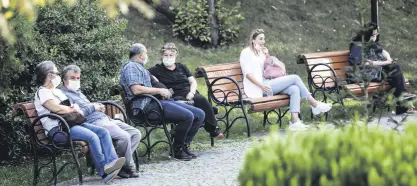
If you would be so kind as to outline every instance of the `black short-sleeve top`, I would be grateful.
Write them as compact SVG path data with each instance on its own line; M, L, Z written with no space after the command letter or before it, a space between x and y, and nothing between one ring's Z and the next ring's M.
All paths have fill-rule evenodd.
M188 78L192 76L191 72L184 64L180 63L175 63L176 67L174 70L170 70L166 68L163 64L158 64L148 69L153 76L154 76L162 83L168 88L172 88L174 92L174 95L182 95L187 94L190 90L190 84Z

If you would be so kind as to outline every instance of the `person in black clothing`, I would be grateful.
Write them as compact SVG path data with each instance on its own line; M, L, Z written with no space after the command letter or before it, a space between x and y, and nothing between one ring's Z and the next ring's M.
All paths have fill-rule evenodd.
M197 83L195 79L190 71L184 64L180 63L176 63L176 59L178 51L174 43L167 43L162 47L161 51L162 59L162 63L148 69L151 74L161 83L167 87L173 90L173 98L177 100L186 100L193 101L195 107L202 109L206 113L204 129L209 132L211 137L224 138L224 135L220 132L218 127L217 122L214 111L212 106L206 98L197 92Z
M361 46L357 44L362 41L362 37L366 43L364 49L365 64L375 66L379 69L384 72L386 80L394 90L394 97L404 100L414 99L415 95L408 94L407 91L405 80L403 73L399 65L393 61L390 55L383 47L379 45L379 37L378 28L376 24L371 22L364 26L366 29L353 38L350 48L349 60L353 60L361 62L362 59L360 47L358 51L357 48ZM401 114L406 112L411 113L415 112L413 108L408 108L398 105L396 108L396 114Z

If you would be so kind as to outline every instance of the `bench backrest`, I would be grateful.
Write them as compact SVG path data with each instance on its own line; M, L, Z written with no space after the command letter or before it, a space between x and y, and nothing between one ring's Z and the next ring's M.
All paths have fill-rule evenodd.
M312 71L308 76L310 82L319 87L325 86L327 88L334 87L335 85L334 79L337 78L339 82L345 82L346 78L345 73L350 69L346 68L351 65L348 60L349 50L344 51L324 52L304 54L298 55L297 63L301 64L305 64L308 72ZM314 65L322 63L325 64L334 69L334 72L330 71L332 70L326 66L322 65L315 67L313 70Z
M127 98L127 93L125 91L123 86L119 85L116 85L111 88L111 94L109 94L113 96L116 95L120 95L122 99L123 104L125 108L126 113L128 118L132 118L133 116L133 115L130 103ZM128 122L127 120L126 122Z
M36 119L38 116L35 106L33 102L27 102L25 103L19 103L14 106L14 109L17 110L21 110L24 114L29 120L29 122L27 125L29 130L28 132L35 134L37 138L36 140L40 143L43 144L48 144L49 142L49 140L45 134L45 130L42 125L41 122L37 122L34 126L33 123Z
M226 101L229 102L238 101L238 88L234 82L228 79L222 79L217 81L213 83L213 81L217 78L226 76L227 77L234 79L239 86L242 94L242 99L247 98L243 90L243 77L241 68L239 62L232 63L222 64L202 66L197 69L201 71L205 79L206 84L208 88L208 94L212 99L214 101L218 103ZM227 100L224 99L227 97Z

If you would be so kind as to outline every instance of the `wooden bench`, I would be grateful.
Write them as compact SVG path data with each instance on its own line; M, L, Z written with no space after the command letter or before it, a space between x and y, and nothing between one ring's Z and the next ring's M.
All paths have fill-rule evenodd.
M87 162L87 166L91 167L91 174L94 175L94 164L90 156L88 155L89 151L87 142L71 139L70 134L67 139L73 143L57 144L53 143L45 134L45 130L40 121L41 118L48 117L59 120L64 124L61 125L63 130L69 131L68 125L64 119L58 115L52 113L46 114L40 116L38 115L33 102L26 102L22 103L18 103L14 105L14 115L23 114L28 120L26 127L27 132L31 139L31 143L34 155L34 170L33 185L36 185L40 182L52 183L52 180L55 186L57 182L57 177L67 165L73 164L76 165L80 184L83 184L82 176L82 172L80 168L79 162L75 153L80 146L82 153L86 155ZM100 101L106 108L105 114L111 118L116 119L117 114L122 114L123 119L126 120L126 115L122 107L112 101ZM56 163L56 159L57 155L66 152L70 152L72 161L64 163L61 167L57 168ZM48 180L40 180L40 173L44 168L49 168L52 172L52 178ZM42 161L41 158L45 153L48 157L48 161ZM138 170L139 168L137 156L135 151L135 162Z
M348 83L346 79L346 73L351 72L353 68L350 64L348 58L349 50L342 51L323 52L302 54L297 57L297 64L304 64L306 68L308 76L308 84L310 91L315 98L317 92L321 92L323 95L323 101L327 102L328 95L333 93L337 94L337 100L334 101L340 104L344 107L343 98L341 95L341 90L344 90L348 92L348 97L359 96L364 96L364 92L365 88L363 83ZM366 90L369 95L379 92L385 91L391 88L387 82L383 84L380 82L370 82L368 87ZM411 89L410 84L406 79L406 86Z
M209 101L219 107L223 107L225 110L225 115L217 118L219 123L220 121L226 125L225 133L227 138L229 134L229 130L238 119L243 119L246 123L248 138L250 135L250 126L245 107L246 105L250 105L248 113L263 112L264 115L263 122L264 127L267 123L271 124L268 118L270 113L275 113L279 116L277 122L282 126L282 119L289 109L282 111L280 109L289 106L289 95L276 95L269 97L264 97L255 99L251 99L246 96L243 85L243 77L239 61L233 63L211 65L198 67L194 76L198 78L204 77L208 90L208 97ZM239 116L231 120L230 115L231 111L235 109L241 110L243 116Z
M114 96L118 95L122 98L124 106L126 110L126 117L127 115L126 123L135 127L139 127L145 129L145 133L146 134L142 135L141 143L145 145L145 153L142 155L138 155L141 157L147 156L150 161L151 151L156 145L160 143L164 143L169 144L170 154L174 154L173 141L174 124L171 124L171 130L168 130L168 123L164 119L162 111L163 109L158 99L151 95L145 94L135 96L132 100L127 100L127 94L124 89L122 85L116 85L110 88L110 95ZM159 106L157 110L150 111L156 113L161 116L159 121L150 121L146 119L141 119L135 118L133 114L131 105L133 101L145 97L151 98L151 102L156 102ZM152 143L150 139L153 131L158 129L163 129L166 139L167 140L159 140Z

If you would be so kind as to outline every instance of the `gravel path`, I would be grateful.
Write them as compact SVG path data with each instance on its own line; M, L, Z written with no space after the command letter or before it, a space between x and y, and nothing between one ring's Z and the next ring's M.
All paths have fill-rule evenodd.
M248 138L235 140L223 139L225 140L217 140L214 148L194 151L198 155L197 159L189 161L167 160L168 161L153 162L140 165L140 177L136 179L123 179L115 178L110 185L136 186L140 185L149 186L186 186L190 185L194 186L201 185L207 186L212 185L224 185L231 186L238 185L237 178L240 168L243 164L244 156L245 151L251 147L252 140ZM97 175L93 177L84 178L84 185L105 185ZM72 180L69 182L60 183L60 185L68 185L77 184L77 180ZM258 136L254 139L260 138L259 133Z
M218 185L231 186L238 185L237 178L240 169L243 164L244 156L246 150L250 149L253 139L246 138L242 139L232 140L227 139L221 140L217 140L214 148L195 151L199 158L187 162L175 160L168 160L156 162L152 162L140 165L140 177L136 179L121 179L117 178L112 181L110 185L137 186L143 185L146 186L185 186L190 185L194 186L201 185L207 186L214 185ZM98 176L85 178L84 185L104 185L101 179ZM382 127L389 129L397 126L389 119L391 118L385 116L381 118L380 122ZM59 185L68 185L77 184L77 180L73 180L71 181L62 183ZM407 121L417 121L417 115L407 117ZM254 139L259 139L267 135L264 133L262 134L255 134ZM394 116L393 119L399 121L403 120L402 116ZM378 120L375 120L369 123L376 124ZM208 144L203 144L201 145L205 146ZM401 130L402 126L398 128ZM281 131L285 133L282 129Z

